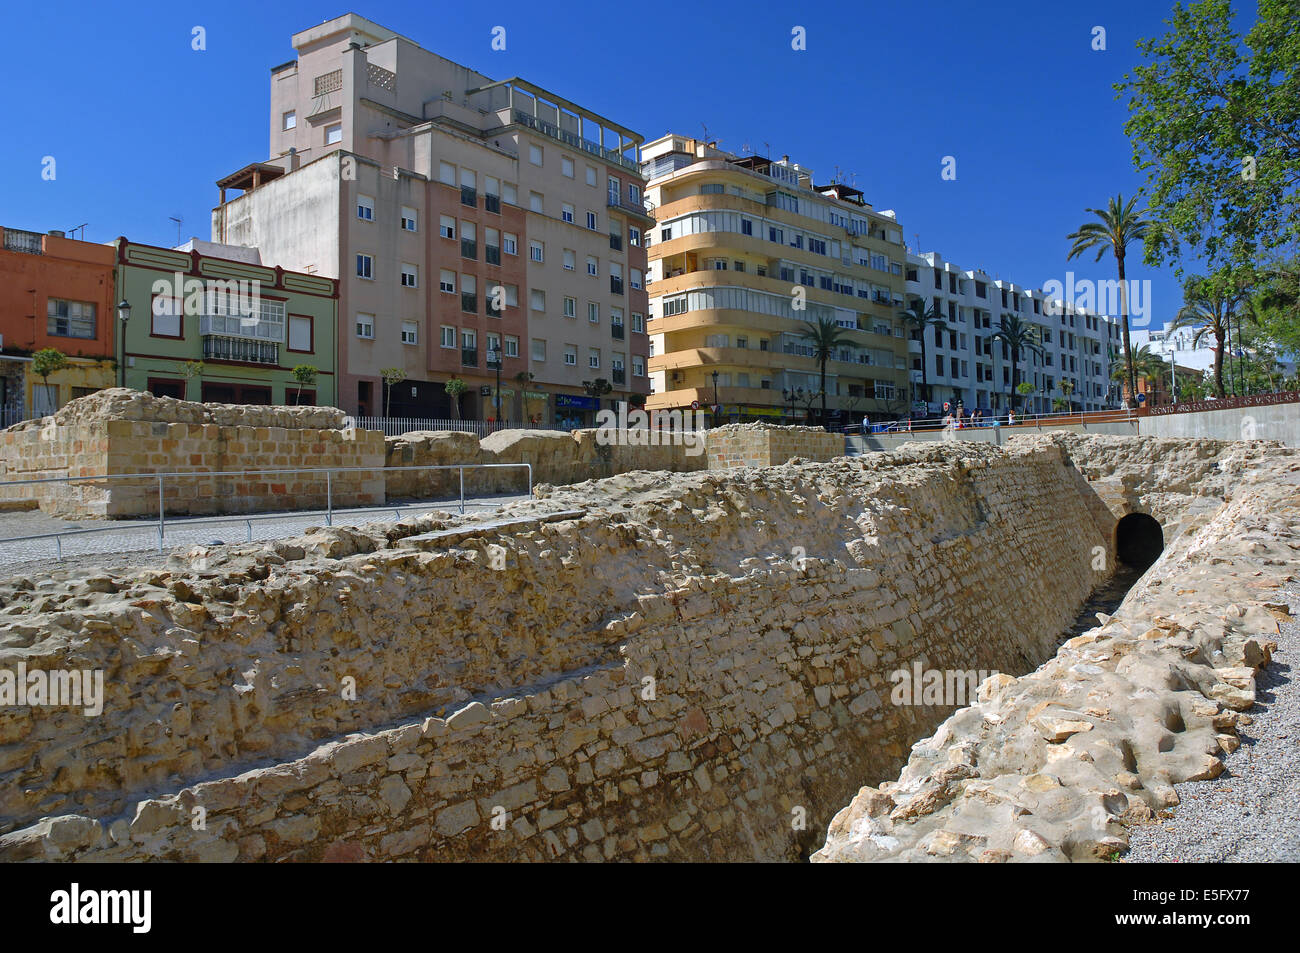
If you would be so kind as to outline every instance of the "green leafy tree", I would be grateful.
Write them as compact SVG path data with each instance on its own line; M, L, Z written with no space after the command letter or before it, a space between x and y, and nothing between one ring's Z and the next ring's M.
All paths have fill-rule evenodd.
M453 377L446 382L444 386L444 390L451 399L450 401L453 418L458 421L461 419L460 408L460 398L466 391L469 388L465 381L457 377Z
M298 386L295 395L295 405L299 405L302 386L313 386L317 380L319 371L315 366L308 364L299 364L293 368L292 375Z
M519 385L516 391L516 402L515 413L523 421L532 421L530 402L527 393L528 386L535 378L531 371L523 370L514 375L515 382Z
M948 327L937 305L933 303L927 308L924 299L916 298L909 309L899 313L899 317L907 328L917 332L921 346L922 399L928 402L931 398L928 382L928 366L926 342L926 332L929 327L936 327L946 331ZM910 391L911 378L909 369L908 378ZM909 413L912 402L909 398Z
M1129 362L1129 390L1135 394L1135 380L1131 364L1131 346L1126 275L1126 257L1129 244L1145 241L1151 225L1135 210L1136 195L1125 202L1121 193L1109 200L1106 209L1086 209L1097 217L1097 221L1086 222L1067 238L1073 243L1067 258L1071 260L1087 251L1095 249L1098 263L1108 251L1113 254L1117 267L1121 299L1122 339L1124 355Z
M201 361L187 361L180 365L179 371L186 382L184 391L186 395L190 392L188 386L189 381L197 378L200 383L200 397L201 391L202 375L205 369L205 364Z
M1015 392L1027 397L1033 390L1033 385L1029 383L1029 391L1024 390L1019 380L1020 374L1019 366L1022 353L1030 351L1042 354L1037 331L1033 325L1014 314L1004 313L1000 317L1001 326L990 337L1005 343L1009 351L1012 365L1013 411L1015 407Z
M1134 166L1148 174L1145 189L1155 225L1145 238L1146 261L1153 265L1196 257L1204 258L1212 271L1226 265L1248 267L1271 250L1293 249L1300 236L1300 206L1296 201L1300 179L1300 32L1295 0L1256 0L1254 23L1243 36L1233 27L1234 9L1229 0L1198 0L1174 6L1164 37L1139 41L1143 62L1115 86L1120 97L1127 97L1129 117L1124 128L1132 145Z
M34 373L41 377L45 388L49 390L48 378L50 374L56 373L69 367L69 362L66 356L60 351L54 348L43 348L34 353L32 360L32 369Z
M1278 354L1300 355L1300 258L1260 269L1250 308L1261 336Z
M596 406L599 411L600 405L600 398L604 395L612 392L612 386L609 381L603 378L597 378L592 381L583 381L582 385L587 395L596 399Z
M1074 385L1073 381L1066 379L1062 379L1058 386L1062 394L1065 405L1065 409L1068 413L1073 411L1072 400L1072 394L1074 390Z
M825 428L827 420L826 385L826 364L834 355L836 350L849 341L846 329L839 326L832 317L819 317L815 325L801 334L801 338L810 342L813 350L813 357L819 367L819 388L821 405L820 424Z
M392 386L405 380L406 376L405 372L402 368L396 367L389 367L380 370L380 374L385 387L385 401L384 416L388 418L391 400L391 390Z

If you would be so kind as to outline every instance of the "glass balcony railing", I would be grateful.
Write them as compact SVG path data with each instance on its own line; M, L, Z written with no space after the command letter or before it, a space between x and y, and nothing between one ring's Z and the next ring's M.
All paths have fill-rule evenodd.
M269 341L214 335L203 335L202 340L203 361L225 361L243 363L269 365L278 365L278 343Z

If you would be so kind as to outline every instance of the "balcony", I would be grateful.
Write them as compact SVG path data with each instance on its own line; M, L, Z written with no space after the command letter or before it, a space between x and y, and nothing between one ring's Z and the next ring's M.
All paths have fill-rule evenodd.
M242 363L278 366L278 342L216 335L202 335L202 356L205 361Z
M611 330L611 338L618 340L623 340L625 336L623 324L611 324L610 328Z
M611 234L609 245L611 250L622 251L623 247L622 237L618 234Z
M484 207L487 212L500 214L501 209L501 201L499 196L491 194L485 194L484 201Z
M622 278L610 277L610 289L612 294L623 295L624 293Z
M476 293L470 293L462 292L461 296L462 300L462 312L470 314L477 314L477 297Z
M461 254L463 258L470 260L477 260L477 240L461 239Z
M620 385L625 384L626 380L626 371L622 368L614 368L611 373L613 384Z
M468 207L477 208L477 196L476 189L472 187L461 186L460 190L461 194L461 204Z
M477 351L476 347L469 348L462 347L462 367L476 368L478 366Z
M570 146L611 161L635 173L640 174L639 164L626 158L616 151L603 148L599 144L582 138L578 135L561 129L554 124L516 109L513 112L513 121Z
M638 206L622 198L621 195L607 194L607 207L637 218L647 223L654 223L654 216L643 206Z
M487 245L485 248L485 259L487 264L496 265L500 265L501 257L500 248L497 246Z

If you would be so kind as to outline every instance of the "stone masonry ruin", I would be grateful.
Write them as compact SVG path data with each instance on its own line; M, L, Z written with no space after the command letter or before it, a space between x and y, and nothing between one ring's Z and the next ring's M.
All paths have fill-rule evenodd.
M1274 444L1055 435L1018 437L1003 449L979 444L918 444L866 457L695 472L635 471L569 486L539 485L534 497L478 519L434 513L401 523L315 531L293 540L177 553L165 568L0 582L0 668L103 669L107 696L99 718L57 707L0 708L0 859L145 860L779 860L959 859L1089 859L1120 848L1110 816L1137 817L1175 781L1211 770L1268 655L1269 587L1295 571L1299 453ZM1086 598L1114 574L1119 550L1150 553L1150 527L1132 514L1155 521L1165 550L1102 634L1060 645ZM891 674L912 668L993 671L974 706L893 704ZM1108 690L1124 676L1158 699L1106 727L1101 695L1052 711L1053 690ZM1002 812L1030 797L1068 806L1058 827L1027 828ZM1108 776L1048 769L1084 732L1109 746L1087 754ZM1232 606L1182 596L1188 619L1169 608L1167 589L1195 591L1195 573L1215 572ZM953 831L953 803L973 804L983 790L990 805L982 831ZM1120 676L1087 653L1105 639L1137 644ZM1252 549L1214 564L1200 548L1237 535ZM1007 754L999 761L980 725L1006 724ZM1149 735L1146 713L1179 743ZM1056 789L1079 784L1074 801Z

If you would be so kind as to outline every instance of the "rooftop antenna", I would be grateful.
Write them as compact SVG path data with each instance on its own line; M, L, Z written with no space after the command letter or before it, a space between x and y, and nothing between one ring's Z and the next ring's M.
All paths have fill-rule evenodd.
M770 143L764 140L765 152L764 157L770 159L771 153Z
M704 143L707 145L709 141L709 133L707 125L702 122L701 125L704 131Z
M176 246L181 245L181 232L183 219L179 216L172 216L168 219L175 223L177 228L177 237Z
M84 223L68 230L70 234L74 233L80 230L82 234L81 237L84 241L84 230L88 223Z

